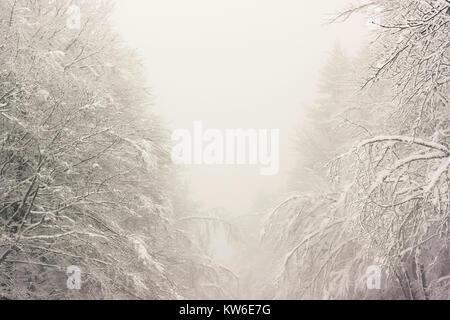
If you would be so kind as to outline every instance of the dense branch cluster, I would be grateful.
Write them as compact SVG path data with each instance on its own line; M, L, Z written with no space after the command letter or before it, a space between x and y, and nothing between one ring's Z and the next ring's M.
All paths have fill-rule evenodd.
M175 225L172 204L175 177L170 162L168 134L150 108L151 98L142 73L142 65L132 52L124 47L109 25L108 18L112 8L110 1L40 1L19 0L0 2L0 297L26 299L97 298L175 298L185 295L187 281L198 282L194 275L196 261L191 254L192 245ZM78 266L82 272L82 289L78 291L66 288L67 266ZM69 28L67 22L71 5L78 5L81 13L81 28Z
M276 244L275 250L279 251L279 275L273 279L280 297L351 298L398 298L413 299L448 298L449 252L450 176L450 105L449 100L450 4L446 1L388 1L378 0L345 11L337 19L346 19L356 12L377 8L375 39L364 58L370 62L369 75L361 84L363 91L357 91L353 100L331 87L321 94L328 98L319 100L313 111L329 115L327 120L310 129L310 136L326 127L332 134L333 147L322 140L314 146L328 158L329 186L318 191L310 191L292 199L274 211L269 217L264 239ZM365 283L367 267L378 264L383 270L383 288L379 291L369 291ZM310 164L308 170L313 177L324 177L325 166L312 166L314 160L300 156L302 166ZM335 52L330 64L342 65L342 60ZM329 74L324 73L324 84L331 79ZM346 102L346 106L336 106L343 98ZM348 83L348 77L333 87ZM342 123L343 114L347 121Z

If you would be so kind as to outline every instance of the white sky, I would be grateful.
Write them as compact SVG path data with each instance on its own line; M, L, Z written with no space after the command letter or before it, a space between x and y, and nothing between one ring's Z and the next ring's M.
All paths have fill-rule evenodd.
M316 81L327 53L338 41L349 54L356 54L366 31L366 24L362 17L356 17L345 23L323 26L325 19L347 4L348 0L303 1L295 0L117 0L115 19L117 27L131 47L135 47L148 66L148 75L155 99L154 104L157 111L163 115L171 128L192 128L193 120L201 120L206 128L230 129L239 128L269 129L276 128L281 130L281 149L280 172L276 177L260 177L258 167L189 167L189 174L193 198L208 207L225 207L237 215L250 209L257 196L276 193L285 185L288 172L294 159L289 153L292 133L302 114L302 107L314 100Z

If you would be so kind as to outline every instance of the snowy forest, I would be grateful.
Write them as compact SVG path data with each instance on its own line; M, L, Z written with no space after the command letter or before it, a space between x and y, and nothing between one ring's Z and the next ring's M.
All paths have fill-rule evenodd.
M171 161L171 132L159 115L153 111L153 97L141 59L116 31L110 20L115 1L0 0L0 299L288 299L392 299L409 300L450 299L450 0L384 0L356 1L331 17L327 24L344 24L357 13L372 23L370 39L356 57L347 55L344 48L336 44L321 69L314 103L304 107L305 115L299 122L295 137L295 165L286 184L287 192L262 201L255 211L231 216L223 209L205 210L189 197L189 191L183 182L183 170ZM82 272L82 286L78 291L67 288L68 266L78 266ZM375 291L367 287L367 268L376 265L381 269L381 287ZM80 28L67 28L67 14L76 3L82 13ZM218 243L226 244L229 259L216 259Z

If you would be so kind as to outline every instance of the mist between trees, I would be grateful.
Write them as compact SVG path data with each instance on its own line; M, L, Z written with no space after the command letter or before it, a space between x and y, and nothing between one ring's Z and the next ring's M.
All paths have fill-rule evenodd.
M310 107L297 133L298 166L292 173L289 188L294 195L279 203L268 203L266 198L252 214L231 218L223 211L205 212L190 200L181 178L181 170L172 163L170 133L159 118L152 113L150 89L146 87L142 65L131 49L125 47L108 21L112 8L111 1L75 1L82 14L79 28L67 28L68 3L64 1L5 0L0 3L0 297L7 299L307 299L448 299L450 282L449 218L450 116L449 92L450 2L445 0L375 0L363 5L343 9L331 23L344 23L354 12L364 13L377 24L373 31L373 40L357 58L349 58L337 45L323 68L316 102ZM375 264L382 270L381 289L369 290L366 285L366 269ZM68 266L76 266L81 274L80 291L67 288Z

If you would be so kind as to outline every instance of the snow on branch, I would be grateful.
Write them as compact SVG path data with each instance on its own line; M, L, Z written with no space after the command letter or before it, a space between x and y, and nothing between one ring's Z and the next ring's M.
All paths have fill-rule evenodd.
M438 183L442 175L446 172L447 172L450 167L450 157L448 157L441 165L438 169L433 175L430 182L425 189L426 194L427 193L431 191Z
M363 147L367 145L372 144L386 142L400 142L419 145L429 148L438 150L442 152L446 155L450 155L450 151L447 147L442 144L415 137L403 136L397 135L399 136L378 136L361 142L356 148L356 151Z

